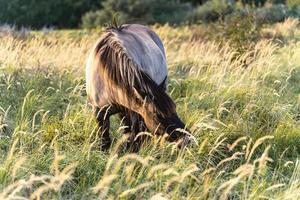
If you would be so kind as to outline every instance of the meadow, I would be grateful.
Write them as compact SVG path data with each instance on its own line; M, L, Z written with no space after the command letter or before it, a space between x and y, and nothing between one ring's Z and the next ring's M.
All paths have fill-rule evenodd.
M201 37L200 30L205 27L191 26L171 27L167 25L152 27L162 39L166 49L169 72L168 92L176 103L178 113L196 138L198 144L179 150L174 144L165 142L164 138L154 137L144 144L138 155L124 151L125 139L122 135L119 118L115 117L111 125L115 146L108 152L101 152L96 134L97 128L93 113L86 99L84 69L88 52L101 33L102 29L88 30L74 30L17 32L7 28L0 31L0 199L199 199L300 199L300 193L300 57L300 29L296 27L299 21L290 19L285 22L264 28L265 34L274 37L262 38L245 51L241 51L229 43L222 43Z

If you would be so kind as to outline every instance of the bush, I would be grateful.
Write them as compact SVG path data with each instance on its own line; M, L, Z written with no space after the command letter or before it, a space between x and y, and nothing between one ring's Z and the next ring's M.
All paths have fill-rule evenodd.
M300 18L300 5L298 6L294 9L293 9L292 13L292 17L296 18Z
M223 42L228 42L241 53L243 53L247 50L253 46L254 42L258 40L260 35L261 26L255 22L255 19L253 15L240 12L236 12L235 14L227 16L224 21L209 25L209 32L212 37L218 41Z
M112 18L117 14L119 18L123 21L142 19L145 19L147 24L148 23L154 21L151 17L151 0L142 0L144 1L136 0L105 0L102 5L103 9L93 12L89 12L82 17L82 26L86 28L90 28L100 26L111 21Z
M205 22L210 22L218 20L219 18L229 14L233 12L233 5L232 5L226 0L211 0L213 1L208 1L202 5L196 8L195 10L190 17L190 19L192 22L196 22L200 21Z
M97 9L100 5L98 0L53 0L49 1L45 0L0 0L0 24L4 24L6 23L16 25L17 27L26 26L24 27L40 28L45 26L66 27L76 27L80 22L82 15L88 11Z
M102 5L103 9L95 12L90 12L83 16L82 21L82 27L88 28L100 26L110 21L117 12L119 18L124 22L143 21L141 22L149 24L158 23L166 23L177 24L186 21L187 14L191 9L191 4L187 3L179 3L175 0L112 0L105 0Z
M197 7L189 17L191 22L214 22L220 19L224 20L229 15L235 16L240 14L247 15L253 15L255 19L256 23L261 24L281 22L289 17L300 18L300 0L287 0L287 5L283 4L275 4L279 2L274 2L276 3L258 8L240 8L236 6L232 1L228 0L212 0L208 1L202 5ZM265 4L265 0L245 0L241 3L248 4L254 6L261 6Z
M272 5L271 7L259 8L256 10L254 12L255 17L257 22L261 24L270 23L280 22L285 20L287 18L292 15L291 11L286 5L280 4L276 4L278 5Z
M101 10L98 11L92 12L92 11L85 14L82 18L82 27L90 29L106 23L110 21L112 16L106 15L106 13Z
M191 4L187 3L178 3L178 1L174 0L155 0L155 2L152 8L152 12L151 13L155 23L162 23L179 24L185 22L188 20L188 15L191 11L192 13L192 8Z
M293 9L297 9L298 6L299 8L300 4L300 0L287 0L287 2L286 3L289 8Z

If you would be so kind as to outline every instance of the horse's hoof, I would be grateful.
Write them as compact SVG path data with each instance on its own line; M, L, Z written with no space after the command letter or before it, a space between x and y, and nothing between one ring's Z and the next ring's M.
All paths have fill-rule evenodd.
M105 151L104 152L109 150L111 146L111 141L104 141L106 142L102 142L100 146L101 151Z

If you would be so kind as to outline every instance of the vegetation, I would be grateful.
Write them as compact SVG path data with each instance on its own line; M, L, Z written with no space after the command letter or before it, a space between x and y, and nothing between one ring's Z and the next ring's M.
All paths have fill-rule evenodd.
M300 0L242 0L238 1L230 0L100 0L53 0L49 1L45 0L0 0L0 24L7 24L16 26L18 28L31 28L36 29L45 28L75 28L77 27L90 28L100 27L106 24L114 16L118 15L122 22L150 24L152 25L156 23L163 24L179 25L209 23L224 19L224 18L242 14L255 15L255 23L262 24L281 22L289 17L300 18Z
M158 23L163 24L168 23L172 25L193 24L199 24L204 23L209 24L237 16L255 16L253 23L262 25L265 24L270 24L283 21L289 17L298 18L300 17L300 1L296 0L284 1L276 1L267 3L263 0L248 1L248 0L237 2L229 0L212 0L206 1L201 4L190 4L189 2L172 0L165 0L161 1L155 0L147 0L143 1L135 0L107 0L102 3L103 8L97 11L92 11L85 14L82 18L82 27L87 28L100 27L118 13L120 19L126 22L140 22L148 24Z
M186 20L186 16L189 11L191 11L191 6L187 3L182 3L178 4L178 2L174 0L146 0L142 1L138 0L107 0L103 2L103 9L99 10L95 12L90 12L84 15L82 19L82 25L86 28L90 28L100 26L110 21L116 14L118 18L125 22L140 22L144 24L162 23L163 24L168 22L174 24L178 24Z
M66 27L74 27L78 26L82 15L87 12L93 10L99 9L101 3L97 0L53 0L49 1L45 0L0 0L0 24L8 24L15 25L18 27L34 28L51 27L55 27L59 28Z
M165 142L163 138L154 137L146 143L138 154L132 154L124 151L124 138L119 127L120 121L114 117L112 124L112 134L114 138L114 146L109 153L99 152L99 140L96 136L97 127L90 107L86 102L84 71L85 60L89 50L100 34L101 30L52 31L48 32L17 32L4 27L0 34L0 199L97 199L270 199L299 199L300 192L299 181L300 166L299 162L300 148L299 105L300 82L299 37L298 20L290 19L282 23L262 28L255 43L241 52L235 45L235 40L222 41L206 36L204 26L183 26L174 28L167 25L153 27L165 44L170 75L168 90L177 105L178 112L196 138L198 144L182 150L177 150L176 145Z

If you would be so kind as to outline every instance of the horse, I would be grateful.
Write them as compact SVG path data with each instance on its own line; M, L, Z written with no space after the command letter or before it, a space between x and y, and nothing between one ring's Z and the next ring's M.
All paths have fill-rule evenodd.
M165 52L163 44L158 35L148 27L137 24L124 24L120 25L113 25L107 28L103 33L92 49L87 60L86 69L86 87L88 102L92 105L99 129L99 135L101 142L100 148L104 151L110 148L112 141L109 134L110 125L109 120L110 116L119 113L125 128L124 133L130 135L128 145L137 144L132 148L137 151L145 138L136 136L140 132L149 131L157 135L162 135L167 134L167 140L171 142L181 141L185 144L190 143L190 135L186 130L185 125L176 113L176 108L175 104L166 92L168 73Z

